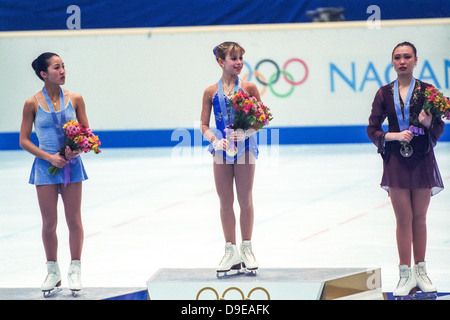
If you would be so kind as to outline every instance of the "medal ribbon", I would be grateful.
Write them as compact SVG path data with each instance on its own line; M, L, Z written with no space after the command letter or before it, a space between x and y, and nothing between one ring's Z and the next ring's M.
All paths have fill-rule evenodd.
M64 143L64 132L62 128L64 126L65 122L65 107L64 94L62 88L60 88L60 109L61 122L59 122L55 111L53 105L47 92L44 86L42 90L42 91L47 104L51 112L53 120L54 127L56 131L60 146L60 148L63 147Z
M409 123L409 113L410 101L411 97L414 87L415 82L415 78L413 77L410 84L406 98L404 102L404 113L403 111L404 116L402 116L402 114L400 106L399 94L398 83L398 78L395 80L394 85L394 102L397 116L398 124L399 122L400 131L403 131L408 129Z
M231 126L234 122L234 117L235 115L234 108L231 108L231 114L229 118L226 106L223 91L222 78L221 78L218 83L218 92L219 102L224 121L225 128ZM234 90L234 93L238 91L239 89L239 77L237 77Z

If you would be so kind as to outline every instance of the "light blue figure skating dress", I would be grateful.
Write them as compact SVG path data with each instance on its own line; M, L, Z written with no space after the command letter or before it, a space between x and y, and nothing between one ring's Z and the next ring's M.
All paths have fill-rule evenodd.
M64 178L68 171L70 172L70 183L83 181L88 179L80 156L77 156L68 164L69 170L60 169L58 175L54 176L47 171L51 163L40 158L36 157L33 164L29 180L30 184L38 185L63 184L69 180ZM46 111L40 104L38 99L39 103L34 122L35 130L39 143L39 148L51 154L57 153L62 146L61 132L59 135L55 129L54 115L62 127L65 123L61 123L61 111L55 112L50 102L49 107L51 111ZM64 108L64 95L61 89L61 108L65 115L65 122L73 120L76 120L76 113L69 96L69 101Z
M226 138L225 128L234 123L234 113L235 111L233 107L229 105L229 99L223 92L222 84L220 79L217 92L214 96L212 101L213 105L213 110L216 124L216 128L219 132L216 133L217 139ZM237 149L237 153L233 156L224 151L214 151L217 152L221 152L227 163L234 163L235 160L245 153L246 150L250 150L254 155L257 160L259 151L258 150L255 134L253 134L243 141L235 142L235 146ZM241 88L241 83L239 78L237 78L235 86L234 92L243 91ZM214 149L210 143L208 150L213 154Z

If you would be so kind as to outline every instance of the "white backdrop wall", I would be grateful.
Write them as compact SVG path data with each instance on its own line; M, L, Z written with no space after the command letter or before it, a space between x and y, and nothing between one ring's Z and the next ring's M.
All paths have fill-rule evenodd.
M184 128L198 129L202 95L205 88L218 80L221 74L212 52L213 47L226 40L238 41L246 50L244 57L246 65L241 75L256 83L262 94L262 99L272 110L275 117L270 126L279 128L291 127L366 126L374 94L379 87L395 79L395 73L391 66L391 53L396 44L406 40L414 43L419 51L415 76L438 87L449 96L450 68L450 19L382 21L380 29L370 29L365 22L346 22L319 24L251 25L241 26L95 30L75 30L40 32L0 32L0 112L0 134L2 139L6 139L2 133L15 133L19 131L24 101L42 88L42 82L34 74L30 64L41 52L50 51L59 54L66 65L67 75L65 88L82 94L86 103L90 125L95 131L148 130ZM258 81L268 82L271 77L275 80L277 66L281 72L278 80L269 88Z

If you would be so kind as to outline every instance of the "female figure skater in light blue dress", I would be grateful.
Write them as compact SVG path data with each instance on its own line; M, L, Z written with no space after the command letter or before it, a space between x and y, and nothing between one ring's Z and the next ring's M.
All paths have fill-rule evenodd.
M60 88L65 82L66 71L62 59L56 54L47 52L42 54L32 62L32 66L37 76L44 81L44 88L25 102L20 133L20 146L25 150L36 156L31 172L29 183L36 185L37 195L43 222L42 237L47 261L46 265L48 274L41 288L45 295L52 292L60 290L61 278L57 257L57 249L58 243L56 231L57 223L57 209L58 195L61 194L64 206L65 214L69 230L69 242L72 261L69 268L68 281L69 288L73 292L81 290L80 271L80 263L84 234L82 223L81 214L82 181L86 180L87 176L80 156L81 150L72 150L67 146L65 150L65 158L59 155L58 150L63 146L64 134L62 127L67 121L76 120L81 124L89 126L82 95ZM39 143L39 148L30 140L33 124ZM60 168L58 175L54 176L47 171L50 165Z
M214 156L213 167L216 188L220 203L220 214L225 240L225 254L216 270L218 273L240 268L243 261L247 270L255 270L259 267L252 251L251 240L253 228L254 214L252 192L255 169L255 161L258 151L254 134L258 129L256 125L247 131L237 130L227 136L225 128L233 124L234 110L228 107L228 101L234 93L240 90L260 100L260 95L256 86L252 83L240 80L238 76L244 64L243 59L244 49L238 44L234 42L224 42L213 49L217 61L222 69L222 75L219 82L207 88L204 93L202 102L201 125L202 134L211 144L209 149ZM237 248L235 230L236 220L233 208L234 197L233 190L233 182L236 186L237 197L240 208L240 225L242 241L239 249ZM214 113L217 131L213 132L209 126L212 110Z

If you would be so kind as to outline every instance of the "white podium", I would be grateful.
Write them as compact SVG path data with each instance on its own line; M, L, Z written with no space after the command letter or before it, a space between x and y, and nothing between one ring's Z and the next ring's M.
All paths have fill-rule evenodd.
M381 290L381 270L366 268L300 268L260 269L256 274L240 273L217 277L215 269L183 269L167 268L158 270L147 282L149 299L154 300L320 300L343 299L385 299Z

